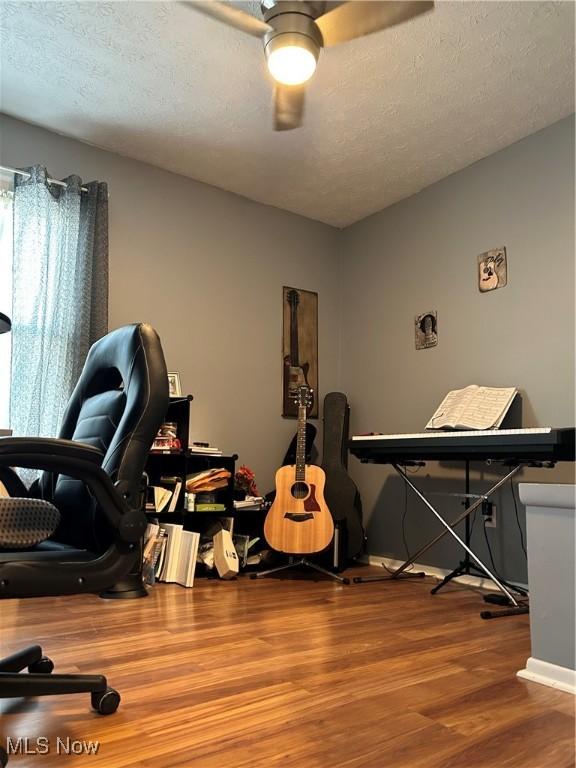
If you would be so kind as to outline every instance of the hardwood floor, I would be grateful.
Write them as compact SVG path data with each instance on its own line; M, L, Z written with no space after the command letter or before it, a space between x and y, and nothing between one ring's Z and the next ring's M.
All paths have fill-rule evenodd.
M568 768L574 765L574 697L515 677L530 654L528 615L484 621L478 615L484 604L479 594L468 587L450 586L434 597L429 594L433 580L371 583L343 586L331 581L295 575L253 581L244 577L232 582L198 579L190 591L174 585L157 585L146 600L105 601L93 596L0 601L1 656L29 642L39 642L61 672L105 673L123 700L117 714L105 717L92 713L88 695L0 701L2 742L27 736L30 751L41 735L51 740L48 755L12 755L9 766L19 767L170 768L274 768ZM99 742L98 754L65 755L71 740Z

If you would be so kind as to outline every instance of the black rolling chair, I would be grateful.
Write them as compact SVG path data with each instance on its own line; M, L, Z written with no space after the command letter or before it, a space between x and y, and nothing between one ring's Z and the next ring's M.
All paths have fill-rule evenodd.
M159 338L150 325L136 324L114 330L91 347L79 380L67 406L58 439L0 437L0 478L11 497L0 499L0 598L57 595L94 592L110 597L132 597L143 594L140 574L141 542L146 523L141 501L143 469L152 443L168 406L168 383L166 367ZM0 661L0 698L90 692L93 707L103 715L116 711L120 698L102 675L51 675L53 663L43 656L39 646L33 646ZM10 467L34 468L44 471L28 490ZM7 756L0 747L0 767L6 764ZM20 674L27 667L29 674Z

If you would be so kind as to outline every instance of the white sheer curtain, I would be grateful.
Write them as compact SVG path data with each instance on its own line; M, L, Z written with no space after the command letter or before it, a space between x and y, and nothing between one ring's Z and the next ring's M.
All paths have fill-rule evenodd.
M29 179L18 175L15 179L12 283L12 302L6 313L12 316L12 352L10 425L15 435L37 436L56 436L65 406L80 372L90 344L107 331L108 261L107 215L107 185L97 182L87 184L88 192L81 192L82 180L75 175L66 179L66 187L49 184L47 170L40 166L26 169L31 175Z
M0 311L9 316L11 315L12 297L12 196L12 180L6 182L1 178L0 183ZM7 428L9 424L10 375L11 343L11 333L0 334L0 428Z

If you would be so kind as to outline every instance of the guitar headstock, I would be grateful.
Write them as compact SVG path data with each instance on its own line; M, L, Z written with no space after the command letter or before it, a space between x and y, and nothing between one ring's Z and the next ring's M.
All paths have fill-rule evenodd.
M287 300L289 304L292 308L296 308L299 303L299 295L297 290L291 289L287 295Z
M295 402L299 408L303 407L308 409L311 405L313 400L313 390L309 386L305 385L299 385L294 391L291 395L291 397Z

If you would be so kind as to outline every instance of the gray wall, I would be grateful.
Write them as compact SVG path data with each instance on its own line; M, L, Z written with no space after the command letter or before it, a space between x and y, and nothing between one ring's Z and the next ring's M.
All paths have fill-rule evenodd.
M110 198L110 327L141 320L152 322L161 336L169 370L180 371L184 391L193 394L191 432L193 439L205 439L229 452L234 452L255 471L262 493L272 489L274 472L283 457L296 423L281 418L282 285L319 292L319 386L321 394L337 387L340 315L339 232L331 227L263 205L171 173L88 146L11 118L2 117L0 163L19 167L42 162L57 179L76 172L85 180L98 179L108 181Z
M420 432L446 392L470 384L520 387L523 396L524 426L574 426L574 119L568 118L496 154L345 230L344 251L341 385L352 404L352 432ZM405 499L399 480L383 467L362 466L353 458L350 469L362 492L372 553L402 558L404 551L400 521ZM503 576L524 581L526 576L510 487L499 495L498 527L489 533L497 565ZM508 286L484 295L477 288L476 255L496 246L506 246L508 255ZM419 502L408 499L405 528L409 550L414 550L437 531L437 523ZM414 350L414 316L430 308L438 312L439 346L418 352ZM416 476L426 489L436 491L462 491L461 475L454 469L429 465ZM427 553L424 562L445 567L456 565L460 556L457 545L445 541ZM542 483L574 478L571 465L553 470L532 471L523 475ZM474 473L473 491L485 488L485 479L494 475L485 469ZM480 524L473 533L475 547L485 552ZM447 499L445 508L454 517L459 509L459 500Z
M524 425L574 425L574 118L567 119L512 146L342 232L5 117L0 124L1 163L19 166L43 162L57 178L75 171L85 179L105 179L110 185L111 327L141 319L149 320L161 333L169 368L180 372L185 390L193 394L192 435L238 453L255 471L263 492L272 487L274 471L284 453L295 423L281 419L281 288L285 284L319 292L320 395L337 388L347 393L352 407L352 431L420 432L446 391L473 383L501 386L518 385L523 391ZM363 495L370 553L403 558L402 513L406 508L405 535L412 552L436 531L436 525L422 505L406 497L399 481L383 467L363 466L351 457L350 470ZM525 581L526 575L510 488L498 496L498 527L489 533L496 565L505 577ZM509 285L481 296L476 286L476 255L500 244L508 248ZM427 491L462 491L461 468L430 465L415 476ZM413 315L434 308L439 314L439 347L418 352L414 350ZM459 548L446 539L423 558L428 563L449 568L461 558ZM525 473L522 478L539 482L571 482L573 466ZM473 490L482 490L493 473L481 466L474 471ZM479 523L473 533L474 548L487 555ZM444 507L452 517L460 510L458 499L448 498ZM523 508L518 515L524 528Z

